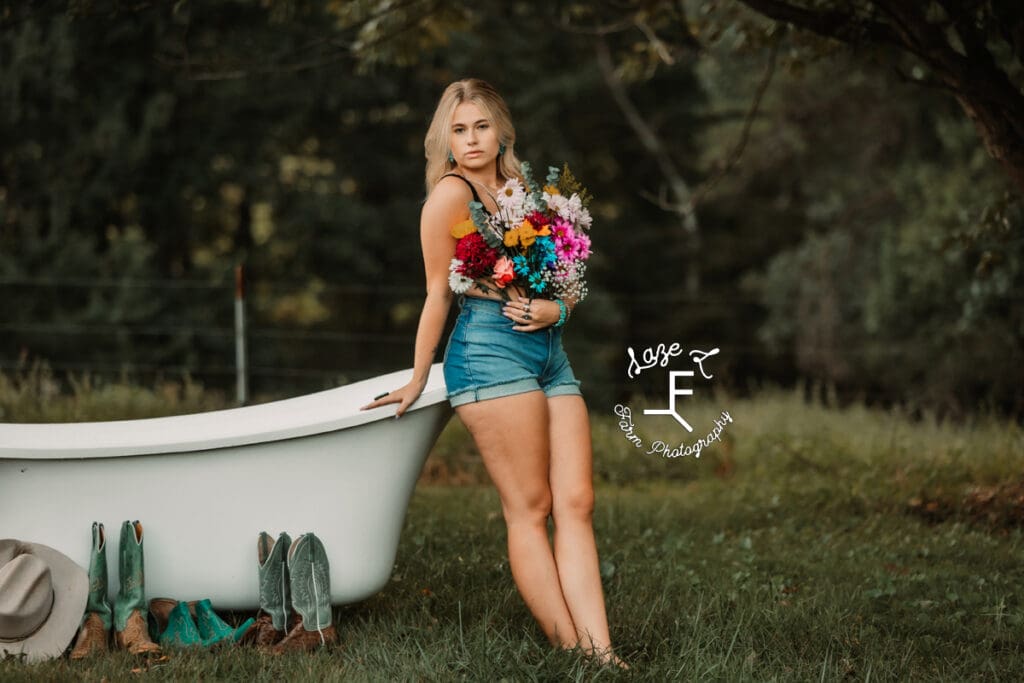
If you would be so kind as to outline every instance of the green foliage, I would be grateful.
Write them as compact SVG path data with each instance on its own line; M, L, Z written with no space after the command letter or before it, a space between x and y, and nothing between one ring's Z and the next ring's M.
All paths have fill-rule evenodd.
M62 387L65 378L58 377L45 363L36 362L11 373L0 372L0 422L25 423L104 421L145 418L204 412L229 408L222 393L208 390L188 376L179 380L161 380L152 387L142 386L125 378L112 382L86 374L66 376L68 387Z
M805 378L836 384L843 395L889 401L914 400L961 414L986 401L1019 413L1024 381L1004 369L1020 359L1020 207L958 105L949 96L894 80L892 66L913 74L915 60L841 45L768 20L738 3L438 3L332 2L143 4L117 10L102 5L13 3L0 20L0 287L1 366L14 367L23 353L71 370L192 373L210 387L231 383L231 271L240 261L248 265L253 382L258 390L299 393L410 364L423 288L417 217L421 206L423 134L440 92L457 77L484 76L506 96L516 125L518 157L561 162L563 195L574 189L570 166L586 179L595 254L587 268L591 294L571 322L564 341L594 399L606 405L639 387L622 380L624 349L672 341L725 351L717 383L736 388L764 378L791 384ZM626 94L699 204L688 218L662 208L668 187L662 165L638 139L594 64L595 28L599 26Z
M561 195L569 197L578 192L583 207L587 207L593 199L592 194L572 173L567 162L565 162L557 186Z
M760 295L769 313L759 333L762 340L779 354L792 353L798 370L872 399L898 395L901 387L915 386L915 393L906 399L916 406L933 406L957 415L975 410L978 398L1011 409L1019 399L1019 375L1012 370L1024 363L1024 319L1015 303L1024 285L1024 241L1006 233L1019 233L1024 220L1016 203L992 199L1004 191L1005 181L989 167L980 166L974 174L966 174L959 165L931 166L914 159L912 149L886 172L888 189L902 200L869 223L823 229L822 233L812 232L796 246L774 256L762 275L748 278L746 286ZM994 211L1000 216L998 233L983 224ZM846 192L855 192L860 179L853 176ZM951 121L940 118L935 125L949 126ZM959 135L974 134L961 125Z
M495 249L500 248L503 242L500 236L493 230L489 228L489 222L482 203L478 201L471 201L469 204L471 217L480 234L484 240L490 247Z

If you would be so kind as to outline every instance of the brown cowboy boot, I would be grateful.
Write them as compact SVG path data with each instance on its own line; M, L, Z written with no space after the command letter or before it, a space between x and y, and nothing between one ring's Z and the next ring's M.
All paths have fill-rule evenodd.
M299 537L292 545L288 554L288 572L293 607L300 618L285 638L271 649L272 654L278 655L294 651L310 651L320 647L327 647L335 644L338 639L336 630L334 626L330 599L329 566L326 552L320 540L311 532Z
M108 649L109 632L112 624L112 611L106 597L108 580L105 547L105 535L102 523L94 522L92 526L92 547L90 555L89 575L89 592L85 616L75 645L69 657L74 660L83 659L95 653L105 653Z
M276 541L264 531L259 534L257 541L257 550L260 611L253 626L243 637L241 642L262 649L269 649L283 639L289 629L295 622L295 615L289 611L290 600L287 567L287 557L292 538L285 532L281 532Z
M275 655L298 651L307 652L322 647L329 647L337 643L338 638L336 630L333 624L319 630L306 630L301 617L296 620L295 625L285 638L271 649L271 653Z
M144 654L160 652L160 647L150 639L145 614L147 610L144 589L143 526L138 522L125 521L122 526L120 539L119 556L120 592L116 599L114 611L115 641L117 647L128 650L131 654Z
M71 660L83 659L94 654L106 653L108 650L109 630L104 624L100 615L96 613L87 613L80 629L76 643L70 655Z
M256 617L256 621L240 642L246 645L252 645L260 649L268 649L282 640L284 633L274 628L272 618L269 614L261 613Z

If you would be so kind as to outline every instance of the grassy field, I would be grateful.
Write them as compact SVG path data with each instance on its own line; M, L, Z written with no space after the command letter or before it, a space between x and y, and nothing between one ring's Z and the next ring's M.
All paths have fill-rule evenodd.
M782 681L1024 680L1024 541L1020 532L1024 495L1024 434L1018 425L989 418L953 425L855 406L842 409L806 404L793 393L768 391L753 399L716 398L687 405L686 417L695 425L708 425L724 408L735 420L701 458L665 458L631 447L610 406L592 406L597 492L596 526L613 641L634 669L627 673L596 667L575 653L552 651L516 593L505 557L505 531L497 498L462 427L453 420L435 447L411 504L392 580L385 590L365 602L335 610L343 646L331 652L274 659L241 649L173 654L166 661L146 663L118 653L82 664L58 661L28 667L11 660L0 663L0 680L128 680L143 677L164 680L727 680ZM669 419L634 417L645 443L682 432Z

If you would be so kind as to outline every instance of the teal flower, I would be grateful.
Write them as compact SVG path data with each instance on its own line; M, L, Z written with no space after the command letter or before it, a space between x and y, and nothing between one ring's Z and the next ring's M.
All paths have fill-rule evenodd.
M535 245L538 249L537 259L538 263L541 267L552 267L557 261L556 247L550 237L544 236L536 238Z
M513 264L515 273L522 276L526 276L530 274L530 270L527 258L523 255L518 255L513 258Z
M544 280L542 274L538 272L530 273L529 280L530 287L537 292L543 292L547 284Z

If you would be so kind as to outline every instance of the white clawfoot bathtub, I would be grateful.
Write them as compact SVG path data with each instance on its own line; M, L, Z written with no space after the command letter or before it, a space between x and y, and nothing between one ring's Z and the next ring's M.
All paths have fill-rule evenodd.
M253 609L258 606L256 538L259 532L299 534L312 531L322 540L330 558L331 598L336 605L362 600L379 591L389 581L408 504L428 452L451 415L440 364L433 365L424 392L401 418L394 419L397 403L367 411L358 410L377 395L404 385L412 377L411 369L296 398L228 410L142 420L56 424L0 424L0 538L15 538L51 545L88 568L92 521L106 525L109 598L118 594L118 549L120 526L124 520L140 520L144 529L146 598L210 599L217 608Z

